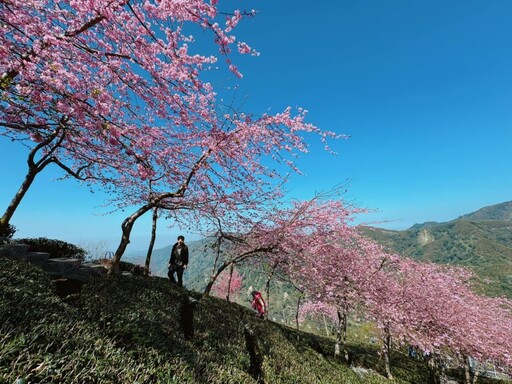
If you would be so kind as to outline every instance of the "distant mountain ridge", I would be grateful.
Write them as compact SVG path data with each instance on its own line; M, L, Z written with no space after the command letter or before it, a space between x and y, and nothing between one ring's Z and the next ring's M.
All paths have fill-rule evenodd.
M382 244L390 251L419 260L445 264L453 264L466 266L473 270L482 280L478 288L489 295L504 295L512 299L512 201L485 207L451 221L442 223L432 222L417 224L406 230L400 231L393 231L370 227L362 228L364 234Z
M460 216L457 220L484 221L512 221L512 201L502 203L498 204L484 207L475 212L468 214Z

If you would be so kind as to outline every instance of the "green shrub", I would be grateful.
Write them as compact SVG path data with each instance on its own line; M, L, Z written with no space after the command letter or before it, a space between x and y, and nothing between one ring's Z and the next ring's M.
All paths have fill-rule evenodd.
M85 250L73 244L64 241L53 239L48 239L44 237L38 238L25 238L13 240L14 243L25 244L29 245L28 252L48 252L52 258L74 258L84 260L85 256Z
M15 226L10 224L6 224L8 225L5 227L0 226L0 239L11 239L17 230Z
M119 264L119 268L121 272L129 272L135 275L143 275L144 273L144 267L130 262L120 261Z

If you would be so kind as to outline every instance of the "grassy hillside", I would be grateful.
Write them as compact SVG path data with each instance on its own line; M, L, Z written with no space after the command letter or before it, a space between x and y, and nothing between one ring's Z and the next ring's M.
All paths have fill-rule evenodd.
M155 277L120 276L99 278L85 285L80 293L61 298L56 293L52 282L44 272L27 264L0 258L0 383L13 383L18 379L17 383L312 383L388 383L379 373L383 371L383 365L378 356L378 346L354 339L349 348L358 372L333 358L333 340L296 330L268 321L256 319L248 308L213 298L202 299L195 293L170 285L166 279ZM405 353L395 352L392 356L392 367L397 383L431 383L432 379L424 363L406 357ZM198 303L190 304L190 297L197 299Z
M428 261L466 266L473 270L481 279L477 284L479 290L490 295L502 295L512 298L512 222L504 219L510 218L512 203L508 202L494 206L484 208L474 213L463 216L456 220L445 223L427 223L420 225L416 225L405 231L392 231L373 228L365 228L364 233L384 245L387 249L419 260Z

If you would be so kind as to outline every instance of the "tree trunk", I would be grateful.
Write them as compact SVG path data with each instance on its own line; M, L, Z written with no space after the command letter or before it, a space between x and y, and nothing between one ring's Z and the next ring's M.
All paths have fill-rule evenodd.
M478 372L476 369L473 373L472 381L471 384L477 384L478 378Z
M476 384L478 379L478 371L475 366L473 367L469 356L464 356L464 363L465 383L468 384Z
M124 220L121 226L122 230L122 235L120 243L116 250L113 258L112 267L109 272L112 271L117 271L119 268L119 263L127 247L130 242L130 237L133 226L136 220L150 210L155 206L155 204L149 203L140 208L134 213Z
M136 220L151 209L159 206L160 202L167 198L172 198L183 197L187 189L189 184L199 168L206 160L213 150L209 149L198 159L195 165L190 172L187 178L178 190L177 192L170 192L162 193L156 196L130 216L124 220L121 226L122 230L122 235L120 243L114 255L112 268L109 272L114 271L119 269L119 263L130 241L130 237L131 231Z
M296 326L297 330L300 330L299 323L299 312L302 296L303 298L303 292L301 291L299 291L299 296L297 301L296 314L295 318L296 322Z
M272 265L272 266L267 276L267 279L265 287L266 291L266 312L265 317L267 320L269 315L270 301L270 283L278 264L277 262Z
M230 294L232 278L234 270L234 264L231 264L230 269L230 274L228 282L228 287L226 299L227 302L230 302Z
M222 238L223 237L218 237L216 243L217 251L214 262L211 272L209 280L205 289L203 293L203 296L209 296L210 293L214 283L220 272L217 271L217 265L220 259L221 252Z
M434 361L434 369L436 373L437 379L440 384L444 384L447 383L448 379L446 373L446 365L441 354L439 353L435 353L432 360Z
M289 324L289 321L288 314L285 306L284 308L283 306L281 314L284 324L287 325Z
M203 296L209 296L210 293L213 285L218 277L226 268L232 264L234 263L230 261L231 262L224 263L219 267L215 273L212 273L205 289L203 293Z
M67 120L64 116L55 131L29 151L27 159L28 171L22 184L10 203L0 220L0 234L6 230L13 215L26 193L32 184L37 174L41 172L48 165L55 162L70 174L77 177L78 175L62 164L54 157L54 153L61 145L65 136L64 128ZM40 159L36 161L35 156L41 149L46 147L47 150L42 154Z
M152 225L151 238L148 249L145 262L144 275L148 276L150 272L150 263L153 249L156 237L157 222L158 216L158 208L154 206L153 210Z
M331 336L330 335L330 333L327 320L325 315L322 315L322 318L324 327L326 334L327 337Z
M231 265L240 263L253 255L258 254L262 252L268 252L269 248L265 247L261 248L257 248L239 255L226 261L216 270L216 266L220 257L221 252L220 247L222 238L217 239L218 248L217 255L215 259L214 266L208 282L206 287L203 293L203 296L208 296L210 293L213 285L220 274L225 269Z
M393 379L393 376L391 372L390 365L391 342L391 338L390 331L388 325L384 329L385 333L384 338L384 347L383 345L384 359L386 377L391 380Z
M265 291L266 299L265 304L266 302L266 309L265 318L268 319L270 302L270 285L271 275L269 275L266 282L265 287Z
M334 356L339 357L343 352L343 357L346 363L349 361L349 355L346 343L347 339L347 335L348 317L346 309L342 312L338 310L337 312L338 316L338 327L336 340L335 345L335 349Z
M11 201L3 215L0 219L0 233L4 233L6 230L13 215L26 193L30 187L39 171L36 167L29 166L29 170L26 175L24 180L21 185L19 189Z

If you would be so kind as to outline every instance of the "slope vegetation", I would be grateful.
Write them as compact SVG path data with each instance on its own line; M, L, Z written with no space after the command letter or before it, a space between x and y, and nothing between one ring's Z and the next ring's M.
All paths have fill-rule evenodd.
M378 347L364 344L354 344L350 346L354 364L359 368L355 370L333 358L334 341L255 318L247 308L212 298L201 298L198 294L170 285L168 280L156 277L147 278L132 276L103 277L86 284L79 293L66 296L56 294L52 281L43 271L22 262L17 262L0 257L0 383L177 383L384 383L388 381L381 376L382 364L378 357ZM397 383L432 383L427 367L421 362L408 358L400 351L391 356Z

